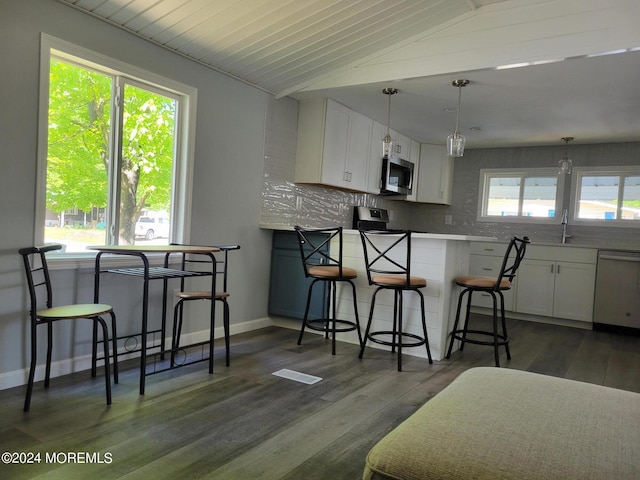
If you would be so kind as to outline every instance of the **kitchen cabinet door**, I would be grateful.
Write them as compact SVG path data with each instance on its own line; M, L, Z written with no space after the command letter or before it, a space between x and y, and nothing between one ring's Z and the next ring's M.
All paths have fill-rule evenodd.
M349 114L347 108L333 102L327 104L322 162L322 172L321 181L326 184L337 186L344 186L347 182L346 178L349 141Z
M348 118L348 136L346 166L346 187L358 191L367 191L368 177L370 158L370 150L372 130L372 120L365 116L353 111L349 111Z
M417 201L422 203L451 204L451 195L453 180L453 159L447 156L446 150L446 146L440 145L421 144L420 151L420 164L417 185L418 192Z
M391 135L394 140L395 145L394 150L397 157L407 160L411 157L411 139L408 137L396 131L392 131Z
M369 154L369 166L368 177L367 192L374 194L379 194L381 189L382 163L383 154L382 153L383 148L382 146L383 140L386 134L386 126L376 121L372 121L372 129Z
M556 268L553 313L554 317L570 319L582 321L591 322L593 317L593 309L595 285L596 265L568 262L556 262Z
M366 191L368 181L372 120L336 102L326 99L316 99L300 102L298 124L298 139L296 155L295 182L300 183L322 184L357 191Z
M418 183L420 163L420 143L414 140L411 140L411 144L409 161L411 161L414 165L413 180L413 184L412 193L406 197L406 200L416 202L418 198Z
M516 300L516 308L518 312L580 321L591 322L593 306L596 266L591 264L568 262L556 262L544 260L525 260L521 263L518 273L518 286Z
M517 273L518 285L516 296L516 311L522 313L527 313L544 316L553 316L554 285L555 275L555 263L550 261L542 260L528 260L525 258L521 263Z
M269 314L297 319L303 319L305 310L309 287L313 279L305 277L303 266L295 232L287 232L275 231L273 238L273 247L271 257L271 268L269 302ZM309 318L319 318L323 317L324 302L326 297L326 288L323 282L318 282L313 291L309 314Z

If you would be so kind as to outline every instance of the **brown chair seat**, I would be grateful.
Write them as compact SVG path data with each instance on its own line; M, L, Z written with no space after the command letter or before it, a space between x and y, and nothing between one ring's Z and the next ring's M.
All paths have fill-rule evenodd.
M466 276L462 276L456 277L455 281L458 286L467 287L471 287L481 289L485 288L492 289L496 286L497 278L493 277L479 276L474 276L468 275ZM511 283L506 277L500 280L499 289L504 290L511 288Z
M375 284L380 285L397 286L401 286L406 285L407 282L406 275L395 274L397 275L386 275L372 276L372 280ZM426 279L421 277L413 276L409 276L409 285L412 287L426 287L427 283Z
M315 266L308 268L309 275L316 277L329 278L334 278L353 279L357 278L357 272L355 269L348 267L342 267L342 275L340 278L340 273L339 266L335 265L329 266Z

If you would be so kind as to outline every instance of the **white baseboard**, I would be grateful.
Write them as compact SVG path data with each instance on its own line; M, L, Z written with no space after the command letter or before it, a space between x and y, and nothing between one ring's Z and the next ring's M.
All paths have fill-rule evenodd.
M91 369L91 355L85 355L68 359L52 362L51 369L51 378ZM0 374L0 390L7 389L27 384L28 379L29 367L26 368ZM274 325L272 319L266 317L262 318L230 325L230 335L243 333ZM183 343L194 343L208 340L208 330L201 331L183 335ZM35 382L44 380L45 367L44 363L37 366L35 377ZM137 354L128 353L123 349L117 353L120 361L136 357ZM217 327L214 333L215 338L222 338L224 334L223 327ZM38 357L46 358L44 350ZM171 343L171 337L166 340L170 346Z

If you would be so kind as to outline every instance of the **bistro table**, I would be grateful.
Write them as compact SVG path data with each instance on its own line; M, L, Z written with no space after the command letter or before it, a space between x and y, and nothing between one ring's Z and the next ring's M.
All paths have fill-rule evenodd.
M216 260L214 254L221 250L217 247L180 245L105 245L101 246L91 246L87 248L98 252L95 259L94 302L99 304L100 277L101 273L109 273L127 275L144 279L143 288L142 322L140 335L141 339L140 380L140 395L145 394L145 379L147 374L147 336L149 332L148 317L149 284L150 280L163 280L163 301L161 326L160 353L162 359L166 352L165 345L166 317L167 281L173 278L183 278L201 276L211 276L211 291L216 292ZM208 256L211 260L211 271L193 271L169 268L170 258L174 254L198 254ZM111 255L125 255L138 257L142 261L143 267L101 269L101 259L104 254ZM215 302L211 302L209 348L209 373L213 373L213 356L215 313ZM164 254L164 262L162 267L150 267L148 255L152 254ZM173 362L168 367L151 373L157 373L173 368Z

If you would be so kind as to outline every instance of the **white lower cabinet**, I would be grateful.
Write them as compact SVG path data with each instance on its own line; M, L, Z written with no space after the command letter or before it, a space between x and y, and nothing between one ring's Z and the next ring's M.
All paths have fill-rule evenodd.
M546 246L533 244L529 246L515 278L513 288L505 294L505 310L518 313L588 322L592 322L595 285L597 249L563 246ZM498 276L507 244L478 242L471 244L470 267L470 275ZM472 305L477 307L492 308L491 296L474 294Z
M541 260L525 260L521 264L518 274L518 289L516 303L518 312L589 322L592 321L596 268L595 264Z
M503 261L503 256L481 255L475 255L470 255L469 274L472 275L494 277L498 277ZM493 308L493 300L491 294L480 292L474 292L472 296L472 305L485 308ZM511 289L503 292L505 304L505 311L513 311L514 299L514 292L516 287L515 283L517 279L514 279L514 284ZM465 304L461 307L464 308ZM498 302L498 308L500 307Z

